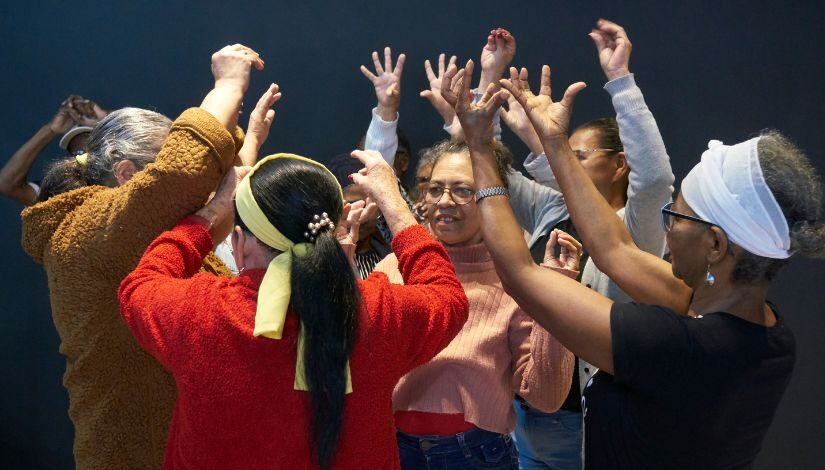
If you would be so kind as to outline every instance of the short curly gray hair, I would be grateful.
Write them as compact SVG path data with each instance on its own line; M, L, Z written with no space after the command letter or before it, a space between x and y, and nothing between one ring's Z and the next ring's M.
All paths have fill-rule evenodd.
M821 223L820 215L823 197L823 188L820 179L805 153L786 137L774 130L763 130L757 146L760 164L764 178L786 218L790 230L791 248L792 253L814 258L825 258L825 224ZM789 260L766 258L743 251L737 259L732 276L734 282L746 284L757 283L774 279L782 267L786 265Z

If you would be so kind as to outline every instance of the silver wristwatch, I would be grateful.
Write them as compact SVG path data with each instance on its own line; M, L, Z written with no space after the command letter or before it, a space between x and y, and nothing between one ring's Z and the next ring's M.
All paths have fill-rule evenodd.
M476 203L480 202L484 198L492 196L504 196L509 197L509 193L508 189L502 186L495 186L493 187L483 188L475 193L475 199Z

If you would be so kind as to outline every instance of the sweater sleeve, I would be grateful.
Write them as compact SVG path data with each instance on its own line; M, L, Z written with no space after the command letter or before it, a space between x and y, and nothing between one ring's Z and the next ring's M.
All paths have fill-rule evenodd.
M660 222L660 208L670 200L673 192L674 177L667 152L656 122L644 99L641 90L636 86L633 73L612 80L605 85L605 90L611 95L614 106L621 139L630 169L629 177L628 198L625 208L624 221L637 246L641 249L658 256L662 254L665 242L664 234Z
M405 285L391 284L386 274L374 271L362 284L370 317L371 337L382 339L385 347L396 357L401 369L397 371L399 377L416 367L430 360L452 341L462 328L469 315L469 303L445 250L421 225L415 225L400 232L393 238L392 247L398 258L398 266Z
M137 261L134 255L123 256L128 247L139 247L138 256L159 234L202 206L217 186L224 172L231 166L235 156L234 136L209 113L197 107L184 112L174 123L156 159L122 186L104 191L78 208L78 219L82 219L84 228L95 231L94 236L82 237L94 244L85 250L92 254L98 268L122 272L120 279L133 269Z
M530 318L520 307L513 316L509 328L510 347L513 359L513 391L522 397L532 406L544 412L553 412L559 409L568 395L570 389L575 361L573 354L568 350L546 330ZM579 272L562 269L550 268L574 279Z
M212 248L212 239L208 231L197 218L189 216L183 220L171 230L163 233L150 244L137 266L121 283L118 292L122 316L140 345L170 370L175 370L176 349L189 344L187 332L191 330L193 319L190 310L193 305L204 311L202 295L217 294L210 284L225 279L209 274L203 273L196 276L201 267L202 261Z
M551 188L557 191L561 191L554 174L544 153L537 155L529 153L524 162L524 168L533 178L538 183Z
M566 211L565 202L562 193L529 179L518 171L511 168L507 176L510 195L510 202L517 220L521 227L531 233L535 232L544 212L556 209L560 212Z
M400 115L397 114L395 120L391 121L385 121L377 114L377 108L373 108L371 121L366 134L364 146L365 150L373 150L378 151L389 165L393 166L395 157L398 147L398 137L396 132Z

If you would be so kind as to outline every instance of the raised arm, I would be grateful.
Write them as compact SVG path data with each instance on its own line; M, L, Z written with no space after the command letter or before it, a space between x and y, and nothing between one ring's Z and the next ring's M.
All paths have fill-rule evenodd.
M624 214L625 224L639 249L661 256L664 246L664 235L660 221L660 208L672 199L674 178L665 146L654 117L646 104L641 91L635 84L635 80L629 69L629 62L632 45L623 27L601 18L590 35L596 46L601 66L608 81L604 88L611 95L625 155L630 168L628 196Z
M37 190L28 181L28 174L34 162L39 154L55 137L68 131L74 123L70 114L71 102L75 96L71 96L62 103L57 112L48 123L42 126L32 137L17 150L0 170L0 194L27 206L34 204L37 198Z
M392 168L374 151L352 152L366 167L352 177L354 182L361 185L368 197L378 205L394 235L392 243L393 250L398 256L399 268L405 285L391 285L385 274L375 272L362 282L372 288L364 290L366 301L371 305L372 327L377 329L376 334L385 337L386 346L409 360L401 374L429 360L445 347L460 330L467 318L469 309L468 302L446 252L415 219L398 190Z
M567 136L570 115L574 95L586 86L582 83L571 85L560 102L553 102L551 98L550 67L543 66L540 95L534 95L530 90L526 80L521 78L502 81L503 86L508 89L525 109L542 141L549 162L565 196L568 209L576 225L577 230L596 265L636 301L665 306L681 312L687 312L691 291L685 284L673 276L669 264L656 256L639 250L623 223L616 217L613 210L592 183L570 149Z
M482 226L484 240L491 253L497 271L506 290L524 310L572 352L602 369L612 371L613 364L612 357L609 313L612 302L575 281L553 271L540 267L534 263L506 197L491 196L477 202L485 222ZM466 135L472 161L474 178L479 188L502 186L494 161L491 140L492 117L496 109L509 95L503 90L492 93L495 84L491 85L482 100L474 105L470 104L463 75L471 75L472 65L471 61L463 71L448 70L443 87L445 98L454 105ZM568 102L584 84L569 91ZM542 101L549 100L549 69L545 96ZM527 105L520 99L528 114L535 104ZM453 86L453 78L457 76L463 76Z
M111 268L128 272L132 270L137 259L121 254L122 246L148 246L159 233L170 228L182 218L201 208L235 159L236 149L230 129L235 129L237 115L252 65L260 62L259 57L242 46L229 46L213 55L213 71L215 75L215 87L205 98L201 108L188 109L173 124L171 130L155 160L120 187L104 191L78 209L84 213L81 218L101 232L100 238L90 238L88 242L96 244L88 250L97 254L101 261ZM99 243L98 239L111 240L111 243Z
M377 51L372 53L375 73L371 72L366 66L362 65L361 70L365 77L370 80L374 87L378 103L372 112L372 118L366 135L364 149L369 150L377 150L392 167L398 147L398 140L396 131L398 123L401 92L401 78L406 57L403 53L398 56L395 66L393 68L392 51L388 46L384 48L384 63L382 67Z

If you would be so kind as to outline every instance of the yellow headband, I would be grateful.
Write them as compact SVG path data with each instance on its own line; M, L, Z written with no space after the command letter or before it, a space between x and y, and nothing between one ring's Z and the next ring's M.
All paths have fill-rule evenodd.
M302 257L311 253L315 245L304 242L296 243L286 237L270 222L257 203L251 190L251 178L262 165L272 160L283 158L299 160L316 165L325 170L332 178L338 184L333 174L322 164L307 158L291 154L276 154L261 159L241 181L236 190L235 203L239 216L251 233L264 244L282 252L270 262L259 289L253 335L281 340L287 311L290 303L291 285L291 269L293 256ZM308 390L303 374L302 333L299 337L298 360L296 367L295 389ZM351 381L347 365L348 392L351 392ZM343 194L339 184L339 190L343 204Z

